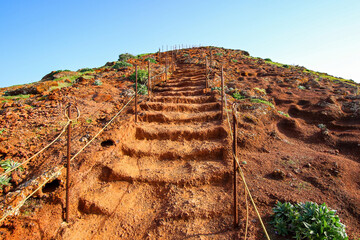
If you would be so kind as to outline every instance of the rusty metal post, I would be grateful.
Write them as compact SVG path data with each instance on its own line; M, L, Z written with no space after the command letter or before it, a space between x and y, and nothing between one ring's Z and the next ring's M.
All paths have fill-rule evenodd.
M70 165L71 139L71 122L72 124L71 120L69 124L67 127L67 153L66 172L66 214L65 218L67 223L69 222L69 208L70 202L69 204L70 194L70 178L71 180L70 171ZM69 103L67 111L68 111L68 116L70 120L71 118L71 103Z
M138 119L137 112L137 106L138 98L137 100L138 96L138 85L137 81L138 77L137 65L135 65L135 122L136 124Z
M237 171L238 169L236 161L237 153L237 124L236 109L236 105L233 105L233 150L234 154L233 165L233 175L234 173L233 180L233 187L234 206L234 210L233 215L234 213L234 228L235 228L239 226L238 211L237 189Z
M151 84L150 80L151 82L150 71L150 58L148 61L148 96L150 100L151 95L150 86L151 88Z
M206 66L205 71L206 69L205 74L206 88L207 90L208 86L208 60L206 55L205 60L205 64Z
M221 72L221 120L223 120L224 112L224 80L223 67L222 65Z
M159 47L159 64L161 64L161 51Z
M168 68L167 56L165 58L165 83L167 80L168 73L168 69L167 66Z

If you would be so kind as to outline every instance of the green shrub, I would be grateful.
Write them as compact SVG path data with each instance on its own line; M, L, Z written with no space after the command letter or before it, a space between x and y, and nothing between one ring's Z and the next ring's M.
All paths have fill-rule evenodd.
M223 53L219 52L214 54L217 56L223 56Z
M216 90L221 92L222 88L220 87L213 87L212 86L211 91L216 91Z
M5 131L7 130L5 128L1 128L3 129L0 129L0 135Z
M242 96L240 93L236 92L235 93L234 92L232 96L236 99L239 100L245 99L245 96Z
M146 85L144 84L138 84L138 93L141 95L147 95L148 93L148 89ZM133 84L133 87L135 91L135 84Z
M258 103L266 104L267 105L271 107L272 108L274 108L274 105L271 103L267 101L260 99L251 99L251 102Z
M117 69L125 68L130 67L134 66L133 65L129 63L122 61L118 61L120 62L115 62L117 63L113 65L112 68Z
M127 53L123 53L125 54L120 54L118 60L119 61L127 61L128 59L135 58L135 56L134 55Z
M265 96L266 94L266 90L261 88L256 87L254 88L253 89L253 90L263 93Z
M271 223L274 227L276 232L280 235L285 236L291 236L296 239L306 239L311 240L330 239L339 240L348 239L345 229L345 225L341 223L339 217L335 215L336 211L328 209L325 203L321 205L312 202L300 203L293 205L287 202L284 203L278 202L273 210L273 220Z
M146 58L145 61L150 61L151 63L155 63L156 65L157 61L153 58Z
M282 67L287 68L289 68L289 65L285 64L283 64Z
M300 85L297 87L302 90L305 90L306 88L304 86Z
M286 117L290 117L289 114L285 113L281 111L278 111L278 113Z
M143 83L141 84L145 83L148 77L148 72L145 70L139 69L138 72L138 76L137 76L138 78L137 79L138 83ZM135 72L133 72L129 77L130 80L135 82Z
M95 80L93 84L93 85L98 86L102 85L103 83L99 80Z
M238 61L237 59L232 59L231 61L235 63L239 62Z
M6 159L8 160L1 161L0 164L1 168L3 168L5 172L7 172L15 168L17 168L17 167L19 168L17 169L21 171L24 169L21 167L18 167L18 166L21 164L17 162L12 160L13 159Z
M91 71L91 72L95 70L91 68L83 68L77 71L80 72L87 72Z
M264 60L267 61L271 62L273 61L269 58L265 58Z
M5 186L9 186L10 183L8 182L12 179L11 178L4 175L2 176L0 176L0 189L4 188L2 187Z

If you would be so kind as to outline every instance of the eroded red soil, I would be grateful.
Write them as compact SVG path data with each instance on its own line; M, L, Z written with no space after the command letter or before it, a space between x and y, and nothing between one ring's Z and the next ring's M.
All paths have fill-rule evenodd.
M72 163L73 177L71 191L70 220L68 224L63 223L65 200L64 180L65 172L52 184L27 201L17 216L7 217L0 229L0 236L5 239L222 239L243 238L246 215L243 185L239 178L239 207L240 229L233 229L231 136L227 120L221 121L219 90L205 91L205 67L197 63L204 63L205 54L209 55L209 48L196 48L177 53L177 67L167 82L155 86L153 98L141 97L139 122L135 125L132 105ZM321 79L294 68L278 67L257 59L249 58L240 51L213 48L214 71L210 76L210 87L219 87L220 63L224 64L228 110L233 102L238 102L238 147L239 157L251 192L273 240L278 238L269 224L272 206L278 201L313 201L320 204L324 202L332 209L336 209L351 238L360 236L360 182L359 171L360 97L356 95L356 88L345 83ZM38 95L25 100L4 103L1 109L1 123L5 131L0 135L2 143L0 152L5 159L11 158L19 161L30 156L55 137L65 121L62 114L64 102L71 101L80 108L82 115L73 128L73 154L95 135L126 102L128 90L133 84L125 79L131 73L130 69L122 71L104 71L97 74L103 85L95 86L85 79L71 87L51 92L42 99ZM63 164L66 156L64 137L52 147L25 167L25 171L13 174L12 186L5 188L3 194L14 192L19 185L55 166ZM265 239L254 211L250 205L249 231L247 239ZM240 94L245 100L233 99L234 93ZM145 67L145 62L138 61L139 65ZM264 103L249 99L261 99Z

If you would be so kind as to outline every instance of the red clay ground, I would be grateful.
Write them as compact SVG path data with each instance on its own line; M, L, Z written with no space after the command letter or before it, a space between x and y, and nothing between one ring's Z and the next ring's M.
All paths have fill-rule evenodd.
M64 173L54 182L26 202L17 216L7 217L0 229L0 236L4 239L227 239L242 239L244 234L246 211L242 184L239 179L239 204L240 228L233 230L232 225L232 160L230 156L230 135L227 121L220 122L220 96L217 90L205 92L205 69L202 65L205 54L209 56L210 48L196 48L177 53L177 68L168 81L154 88L154 97L149 101L144 96L140 105L139 124L134 124L132 106L117 120L74 161L71 199L70 224L63 224L63 211L65 203ZM279 239L269 224L271 211L277 201L299 202L304 201L325 202L331 209L336 209L351 239L360 236L360 183L359 170L360 98L357 94L355 84L317 75L298 67L285 67L249 57L242 51L213 48L215 72L210 75L212 87L219 86L219 66L223 62L226 79L228 106L233 102L238 102L238 145L239 157L250 189L268 229L272 239ZM21 162L52 140L61 130L65 121L63 117L63 105L68 101L75 102L83 114L74 126L73 154L101 129L129 98L125 96L132 84L127 78L133 69L114 70L105 68L97 70L94 77L104 83L100 86L91 85L94 79L83 79L70 87L32 95L29 99L11 100L2 104L0 119L2 127L0 153L3 159L11 159ZM4 205L11 194L22 184L56 166L63 164L66 156L65 141L63 136L57 143L25 167L25 171L13 174L12 186L4 188ZM264 239L263 231L251 206L248 239ZM145 68L145 61L133 60ZM244 96L245 100L236 100L232 96Z

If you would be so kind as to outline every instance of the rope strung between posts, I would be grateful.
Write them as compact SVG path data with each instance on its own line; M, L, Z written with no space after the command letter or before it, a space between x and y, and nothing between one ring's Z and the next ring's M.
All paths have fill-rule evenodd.
M4 215L0 220L0 223L8 217L8 216L13 214L22 207L25 202L46 184L56 176L60 175L62 170L66 167L62 166L61 166L59 170L54 173L36 189L31 193L23 200L13 209L5 214ZM82 148L70 159L70 161L74 160L88 145L92 142L111 124L123 111L135 97L136 96L132 96L130 99L122 108L96 135ZM29 161L45 150L47 148L57 141L65 131L67 127L74 120L71 120L67 114L66 110L67 108L65 110L65 115L68 120L67 124L64 127L62 131L57 138L56 138L49 144L44 148L37 153L32 157L26 161L22 163L22 165ZM155 77L164 73L165 73L166 69L164 71L152 77ZM77 107L78 114L77 119L80 117L80 112L78 108ZM147 80L146 80L144 84L145 84L149 81ZM9 171L4 174L11 172ZM21 166L20 164L17 168ZM12 171L16 169L15 167ZM139 94L140 90L138 90Z
M241 166L237 157L237 155L236 157L233 151L232 152L233 156L236 161L236 162L238 166L238 170L240 174L242 180L244 184L246 190L249 195L250 199L255 210L258 218L260 222L264 232L268 240L270 240L270 238L268 234L265 226L263 222L259 212L254 201L250 191L246 182L245 177L242 170ZM227 114L229 126L230 130L231 133L232 131L232 130L229 117ZM235 113L232 114L236 114L236 111ZM234 138L233 141L235 140ZM234 109L236 109L235 107ZM235 103L234 104L235 106ZM248 222L248 219L247 220Z
M263 222L259 212L254 201L250 191L246 182L245 177L238 159L235 155L234 151L232 151L232 154L235 160L236 160L236 164L238 165L238 170L245 187L245 192L248 193L252 204L254 208L258 218L260 222L264 232L268 240L270 240L270 238L267 231L265 226ZM226 108L227 101L226 94L224 94L225 106L225 108L227 116L227 121L229 125L231 136L234 142L234 137L232 133L232 129L231 126L228 112ZM247 197L245 195L246 199L246 208L247 214L246 219L245 238L246 239L247 238L246 236L248 228L248 220L249 216L248 207ZM210 64L209 70L214 72L216 71L211 68L211 66Z
M62 166L59 170L54 173L49 179L45 181L35 190L31 193L23 200L11 211L7 212L0 220L0 224L7 216L11 215L21 208L22 205L32 196L55 176L56 176L62 173L60 172L66 167ZM92 142L110 125L123 111L135 97L136 96L132 96L130 99L122 108L96 135L82 148L70 159L70 161L74 160L88 145ZM67 124L64 127L62 131L57 138L56 138L49 144L32 157L26 161L27 162L34 158L35 157L46 149L59 139L61 135L65 132L67 127L74 120L70 120L65 108L65 115L68 120ZM76 118L79 118L80 114L80 112L77 108L78 112L78 117ZM146 79L145 84L148 83ZM141 90L138 90L138 94L139 92ZM15 170L16 168L12 169ZM24 163L21 164L25 164L25 162Z
M21 208L21 207L24 203L47 183L51 180L52 180L54 176L60 175L62 170L66 167L62 166L61 165L60 169L53 174L36 189L31 193L23 200L13 209L7 213L0 219L0 223L7 217L10 215L14 214L17 210ZM69 160L71 161L77 156L105 129L110 123L114 121L114 119L120 115L120 114L125 108L134 98L134 95L123 107L104 127L82 148ZM70 124L72 120L70 120L64 128L65 129ZM53 141L54 143L59 137L59 136ZM61 134L62 134L66 131L64 129Z
M15 170L24 165L33 159L44 151L56 142L62 135L66 130L67 126L71 123L71 120L68 120L64 127L58 136L51 142L46 146L31 157L15 167L1 174L0 177L2 177L9 173L10 173Z

